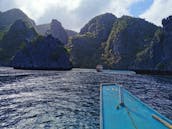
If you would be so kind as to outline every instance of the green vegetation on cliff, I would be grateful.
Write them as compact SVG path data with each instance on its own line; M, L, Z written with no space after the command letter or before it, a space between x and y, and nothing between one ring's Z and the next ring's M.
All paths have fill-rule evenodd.
M154 34L158 27L144 20L139 18L135 18L127 16L120 17L122 18L117 19L113 26L113 27L106 43L104 49L103 57L104 61L108 68L109 67L123 69L129 69L129 68L134 66L134 62L139 55L143 54L146 50L151 44L150 44L153 38L154 38Z
M99 61L99 57L102 55L98 52L100 51L100 46L98 41L95 36L96 35L94 35L90 33L85 33L87 34L77 36L72 38L71 40L70 51L71 56L71 60L74 66L77 67L83 67L88 66L86 67L91 68L95 67L96 64L100 63Z
M114 22L116 19L116 18L113 14L107 13L106 14L100 15L92 19L83 27L78 35L71 38L69 44L71 59L74 66L75 67L94 68L95 68L97 64L102 64L103 62L101 57L102 55L103 49L103 45L105 41L106 41L108 37Z

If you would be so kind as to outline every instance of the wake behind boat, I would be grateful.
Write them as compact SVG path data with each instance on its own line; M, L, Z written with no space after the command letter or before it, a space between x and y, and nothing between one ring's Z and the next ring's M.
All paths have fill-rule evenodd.
M101 122L100 120L101 125L101 129L172 129L172 121L163 116L142 102L126 90L124 89L120 86L113 84L103 84L102 83L100 92L101 96L100 98L101 100L100 108L101 114Z

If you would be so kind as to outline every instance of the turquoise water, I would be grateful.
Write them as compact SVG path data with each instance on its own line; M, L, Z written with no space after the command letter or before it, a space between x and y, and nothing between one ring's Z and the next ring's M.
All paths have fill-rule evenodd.
M107 73L107 74L111 73L116 74L126 74L124 75L137 74L133 71L121 70L103 70L103 73Z
M103 85L102 89L102 93L101 97L102 101L101 107L102 105L102 129L168 129L168 128L158 121L153 118L152 117L153 114L159 116L160 118L165 120L171 123L172 125L172 121L170 121L166 119L158 113L144 104L139 100L125 90L123 90L123 98L125 106L123 107L119 107L119 109L117 109L117 105L118 106L120 102L119 91L119 86L113 85Z

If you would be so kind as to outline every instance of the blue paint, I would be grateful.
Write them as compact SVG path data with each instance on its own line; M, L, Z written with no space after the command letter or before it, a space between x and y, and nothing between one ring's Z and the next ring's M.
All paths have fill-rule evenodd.
M135 3L131 5L129 11L131 12L129 13L136 17L143 13L148 9L149 9L153 2L153 0L142 0L144 1L140 1Z
M124 89L123 90L124 104L126 105L123 107L119 107L119 109L117 109L117 107L119 104L120 99L119 96L119 86L111 84L110 85L106 84L101 86L101 92L101 129L148 129L168 129L168 128L158 121L153 118L152 117L153 114L157 115L157 116L166 121L172 124L172 121L171 121L160 114L145 104L135 97L130 93Z

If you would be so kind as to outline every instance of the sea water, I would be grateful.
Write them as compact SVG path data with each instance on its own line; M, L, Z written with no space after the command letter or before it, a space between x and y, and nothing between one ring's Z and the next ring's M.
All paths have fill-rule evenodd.
M166 76L161 76L139 75L133 73L135 72L123 71L111 71L97 72L91 69L74 69L70 71L45 71L37 70L39 71L25 70L15 70L11 68L7 68L1 67L0 70L0 129L6 128L13 129L82 129L99 129L99 117L100 113L99 104L99 85L102 83L116 83L122 85L134 95L153 108L162 114L171 119L172 119L172 77Z

